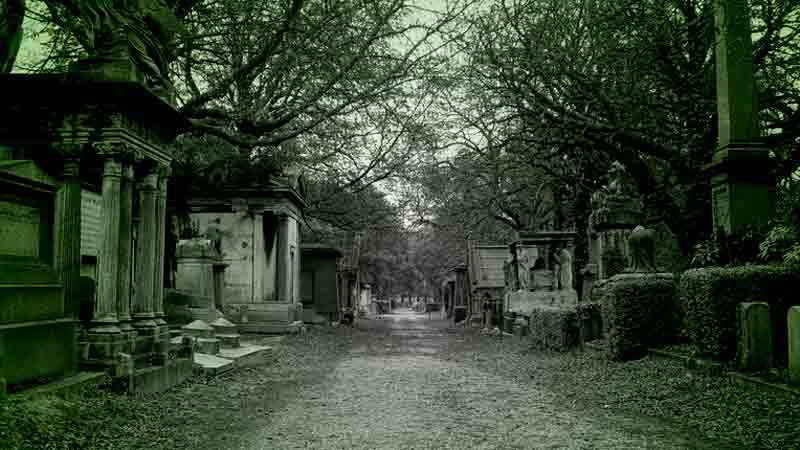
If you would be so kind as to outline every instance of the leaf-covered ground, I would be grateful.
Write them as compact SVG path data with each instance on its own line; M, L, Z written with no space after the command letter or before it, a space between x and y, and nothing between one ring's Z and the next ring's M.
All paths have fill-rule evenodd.
M473 330L449 328L446 323L411 315L392 315L380 320L362 321L358 328L316 328L305 334L289 336L275 346L272 354L244 369L213 379L195 378L165 393L145 396L120 396L88 390L60 397L47 396L25 401L14 399L0 405L0 449L244 449L522 449L800 449L800 399L794 396L736 384L723 377L712 378L691 374L673 361L650 358L623 364L605 362L598 353L553 354L536 352L513 338L484 336Z

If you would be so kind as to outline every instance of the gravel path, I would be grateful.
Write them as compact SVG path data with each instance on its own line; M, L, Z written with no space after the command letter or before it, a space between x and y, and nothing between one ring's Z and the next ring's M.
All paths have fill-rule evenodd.
M485 336L472 329L453 328L447 322L407 311L368 320L359 320L356 327L316 328L307 333L277 338L250 335L246 339L275 347L273 351L247 362L247 366L211 379L197 377L163 393L140 396L118 395L89 388L62 397L51 395L29 401L0 402L0 449L23 450L292 450L530 449L775 450L800 450L800 410L794 395L735 384L726 377L706 377L691 373L673 361L650 357L622 364L609 362L591 351L560 354L534 351L527 342L514 338Z
M645 449L688 449L703 448L669 425L645 418L614 415L601 411L587 411L576 405L565 404L561 396L544 389L452 360L449 356L454 347L462 344L463 334L447 329L447 323L407 311L361 322L358 326L367 332L319 383L301 387L294 398L281 409L272 413L269 422L242 443L241 450L272 449Z

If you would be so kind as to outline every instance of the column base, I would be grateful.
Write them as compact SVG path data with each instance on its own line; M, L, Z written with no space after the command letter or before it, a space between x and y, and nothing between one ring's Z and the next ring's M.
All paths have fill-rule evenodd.
M80 354L80 364L84 369L101 370L105 370L112 369L115 365L116 358L119 353L125 353L130 350L129 337L121 332L113 333L97 332L92 329L83 333L79 336L78 343Z
M155 316L134 316L133 322L132 324L135 329L148 328L154 328L158 326L155 320Z
M89 329L89 333L102 334L120 334L122 331L119 326L119 322L92 322Z

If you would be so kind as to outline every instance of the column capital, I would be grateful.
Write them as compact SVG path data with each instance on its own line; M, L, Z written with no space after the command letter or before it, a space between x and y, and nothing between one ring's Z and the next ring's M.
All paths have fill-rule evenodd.
M127 164L123 166L122 171L122 177L125 181L130 182L132 182L135 178L133 165L129 164Z
M113 159L108 159L104 161L103 170L103 177L121 178L123 173L122 165L120 162Z
M66 180L74 180L80 177L80 159L76 156L71 156L66 158L63 162L62 171L62 177Z
M124 142L117 142L102 141L98 142L93 142L91 146L95 153L98 155L119 160L119 161L131 164L138 162L144 159L144 155L141 150L140 150L134 146Z
M170 177L172 173L172 169L170 164L158 164L156 170L159 176L163 178L168 178Z
M137 188L142 191L150 191L158 189L158 174L154 171L150 171L143 177L141 179L137 185Z
M65 159L76 159L80 157L85 144L72 141L65 141L63 140L52 143L52 148L62 155Z

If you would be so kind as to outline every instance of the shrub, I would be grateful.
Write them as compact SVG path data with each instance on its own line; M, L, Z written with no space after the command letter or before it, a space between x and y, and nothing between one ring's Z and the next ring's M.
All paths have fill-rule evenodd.
M556 307L541 305L532 309L529 322L529 334L533 347L557 351L566 351L579 345L580 336L578 308ZM600 308L598 303L581 303L580 308L584 330L590 328L590 322L594 319L599 319ZM595 336L583 336L588 340Z
M607 343L607 356L613 360L628 360L645 356L648 347L662 346L674 341L677 336L680 325L680 314L676 299L676 278L673 274L656 273L652 274L635 273L618 275L602 282L602 286L596 290L602 303L602 317Z
M737 343L738 325L737 314L739 302L765 302L770 304L773 327L776 364L785 364L786 352L786 336L785 315L789 306L797 302L797 293L800 288L800 273L784 266L761 266L753 265L728 268L716 268L694 269L683 273L679 285L680 302L685 313L685 326L694 351L699 355L725 362L737 360L738 354Z

